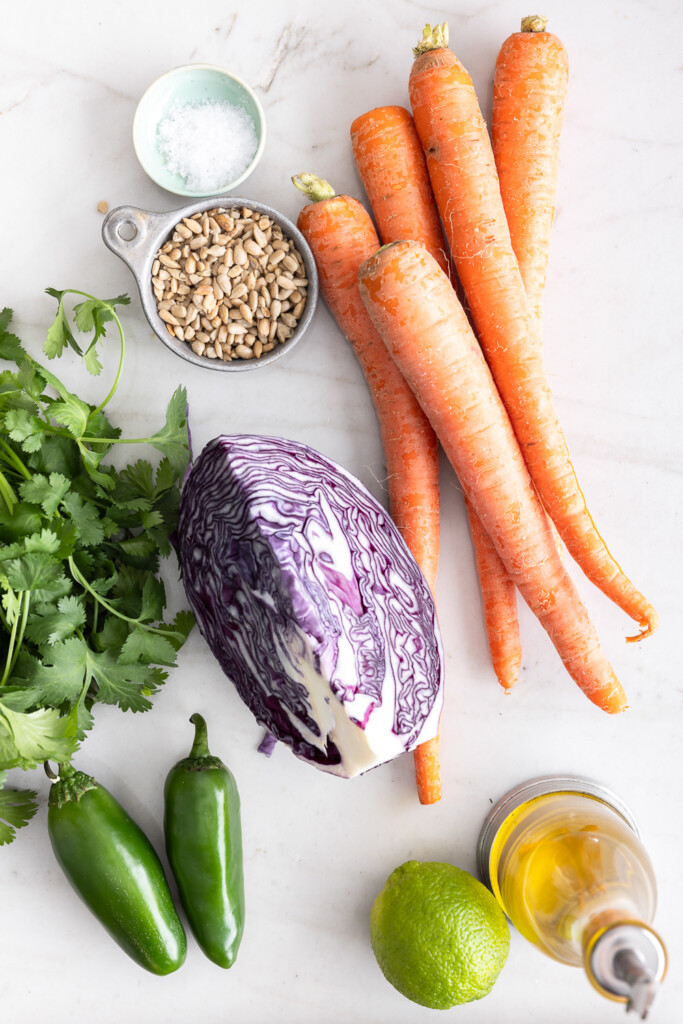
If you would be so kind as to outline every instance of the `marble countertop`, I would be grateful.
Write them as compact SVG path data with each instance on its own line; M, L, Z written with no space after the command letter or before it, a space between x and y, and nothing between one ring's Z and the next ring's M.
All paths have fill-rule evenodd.
M270 761L255 751L262 733L195 633L150 715L126 715L105 707L76 762L112 789L161 848L162 786L166 771L187 748L192 711L207 713L214 747L232 767L242 794L248 922L238 961L228 974L206 961L191 939L185 966L164 980L146 974L122 954L74 896L53 860L45 828L46 779L13 771L12 782L37 787L42 803L35 820L0 854L1 1014L16 1024L104 1024L113 1020L258 1024L356 1021L378 1024L435 1020L435 1013L406 1001L382 978L369 947L370 903L393 868L407 859L446 860L474 872L477 833L489 808L507 789L532 776L563 771L593 776L614 789L632 807L660 884L657 927L669 946L672 966L650 1020L672 1024L683 1011L680 787L682 726L679 640L682 624L680 514L682 503L680 164L680 50L683 10L674 0L633 0L599 5L550 1L542 9L569 52L570 72L558 205L545 301L545 353L553 391L578 474L595 518L624 569L660 611L661 628L644 644L624 644L631 623L571 567L630 702L630 711L615 718L599 712L575 688L535 619L521 607L523 671L512 695L502 693L489 665L472 554L459 485L447 464L442 467L443 525L438 597L447 661L447 692L443 723L443 801L430 808L416 803L410 758L402 758L349 783L319 773L278 747ZM456 11L409 0L223 3L36 1L4 6L0 69L0 146L2 157L3 304L15 309L18 333L38 353L54 311L45 287L75 287L98 295L133 294L124 318L129 341L126 369L110 415L133 437L160 424L168 397L179 381L187 385L195 446L229 430L283 435L311 444L355 473L381 501L386 499L383 459L371 400L353 355L321 301L308 337L285 360L254 374L214 374L179 361L151 334L127 268L102 246L99 201L166 211L182 204L148 180L133 155L130 130L137 99L157 76L177 64L202 61L226 65L254 85L266 111L269 138L260 166L238 191L296 218L301 202L289 176L308 169L332 180L336 188L363 198L347 134L352 118L375 105L406 103L410 52L426 21L449 20L453 47L470 71L488 116L495 53L526 11L516 3L459 3ZM600 999L580 972L546 959L513 931L509 961L489 998L451 1012L463 1024L616 1022L624 1009ZM63 359L59 370L94 396L99 386Z

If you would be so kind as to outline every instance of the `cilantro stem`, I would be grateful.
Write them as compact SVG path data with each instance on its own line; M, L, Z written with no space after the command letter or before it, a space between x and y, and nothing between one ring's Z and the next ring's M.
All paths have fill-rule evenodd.
M129 438L116 438L118 439L107 438L91 437L84 435L78 440L90 444L96 443L111 444L126 444L149 443L150 438L137 438L133 439Z
M125 346L125 341L123 327L118 317L113 308L111 308L112 317L116 324L118 329L121 343L120 350L119 364L115 378L111 388L104 400L96 407L90 415L89 419L91 419L104 409L115 393L118 387L124 364Z
M120 320L117 315L113 306L109 303L102 300L98 300L93 296L80 290L72 289L66 289L63 293L60 303L60 307L63 308L63 296L67 294L78 295L95 302L100 301L100 305L107 308L117 326L120 340L120 353L118 369L114 381L110 390L104 399L90 414L89 419L95 416L104 409L112 398L118 387L124 363L125 347L125 339L123 327Z
M20 652L26 626L31 599L31 591L23 591L23 603L21 621L18 636L16 642L13 657L9 669L8 676L10 676L14 668Z
M176 631L153 626L143 622L138 618L132 618L119 611L98 593L87 581L82 575L75 564L72 556L68 556L68 563L74 580L82 586L85 590L91 594L99 604L112 614L121 619L146 631L168 637L179 638L180 634Z
M6 658L5 668L0 683L0 687L5 685L10 673L12 665L14 661L16 637L20 618L20 608L23 612L22 605L23 600L26 595L26 591L20 591L18 598L18 608L12 626ZM23 627L22 629L22 637L23 635Z
M18 499L14 490L4 474L0 470L0 493L7 507L8 512L11 514Z
M14 451L4 440L0 438L0 448L5 454L5 460L8 464L13 465L16 470L27 480L31 480L31 474L24 464Z

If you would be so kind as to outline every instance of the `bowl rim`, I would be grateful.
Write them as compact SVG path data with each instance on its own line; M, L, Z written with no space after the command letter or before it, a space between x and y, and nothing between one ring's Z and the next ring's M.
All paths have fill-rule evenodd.
M151 82L138 101L134 114L132 127L133 147L139 164L152 181L167 192L189 199L201 199L224 194L239 186L253 171L261 159L265 147L267 132L264 108L254 90L243 78L221 65L203 62L196 62L176 66L166 71ZM255 126L258 134L258 142L256 151L251 161L240 176L220 189L207 193L172 187L160 180L145 163L138 148L138 140L143 135L140 125L145 102L149 100L149 94L167 79L174 78L193 70L215 71L236 82L252 100L258 115L258 124Z
M310 326L318 302L319 292L318 274L314 256L304 235L291 219L273 207L254 199L238 196L217 194L212 196L199 198L181 207L160 213L129 206L117 206L107 214L102 225L102 236L105 245L128 266L135 279L143 311L151 328L159 340L177 356L204 369L229 372L244 372L258 369L276 362L299 342ZM258 359L225 361L197 355L187 343L171 337L159 315L151 283L151 271L156 253L180 219L215 206L251 208L271 217L293 241L303 258L309 283L306 305L292 337ZM139 235L129 241L123 239L119 232L121 225L134 224Z

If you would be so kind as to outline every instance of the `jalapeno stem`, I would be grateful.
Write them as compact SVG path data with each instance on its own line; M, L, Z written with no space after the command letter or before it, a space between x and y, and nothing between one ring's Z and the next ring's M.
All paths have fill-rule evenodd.
M190 718L190 722L195 726L195 735L193 745L191 749L190 758L197 758L210 756L208 744L208 735L206 722L202 716L198 713L194 713Z

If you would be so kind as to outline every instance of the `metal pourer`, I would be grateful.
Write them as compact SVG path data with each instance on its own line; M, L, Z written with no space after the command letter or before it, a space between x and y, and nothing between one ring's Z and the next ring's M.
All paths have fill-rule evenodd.
M598 938L591 949L587 965L587 970L594 985L606 995L624 999L627 1005L627 1011L633 1010L642 1020L646 1019L667 965L665 949L657 934L650 928L640 923L624 924L611 926Z

